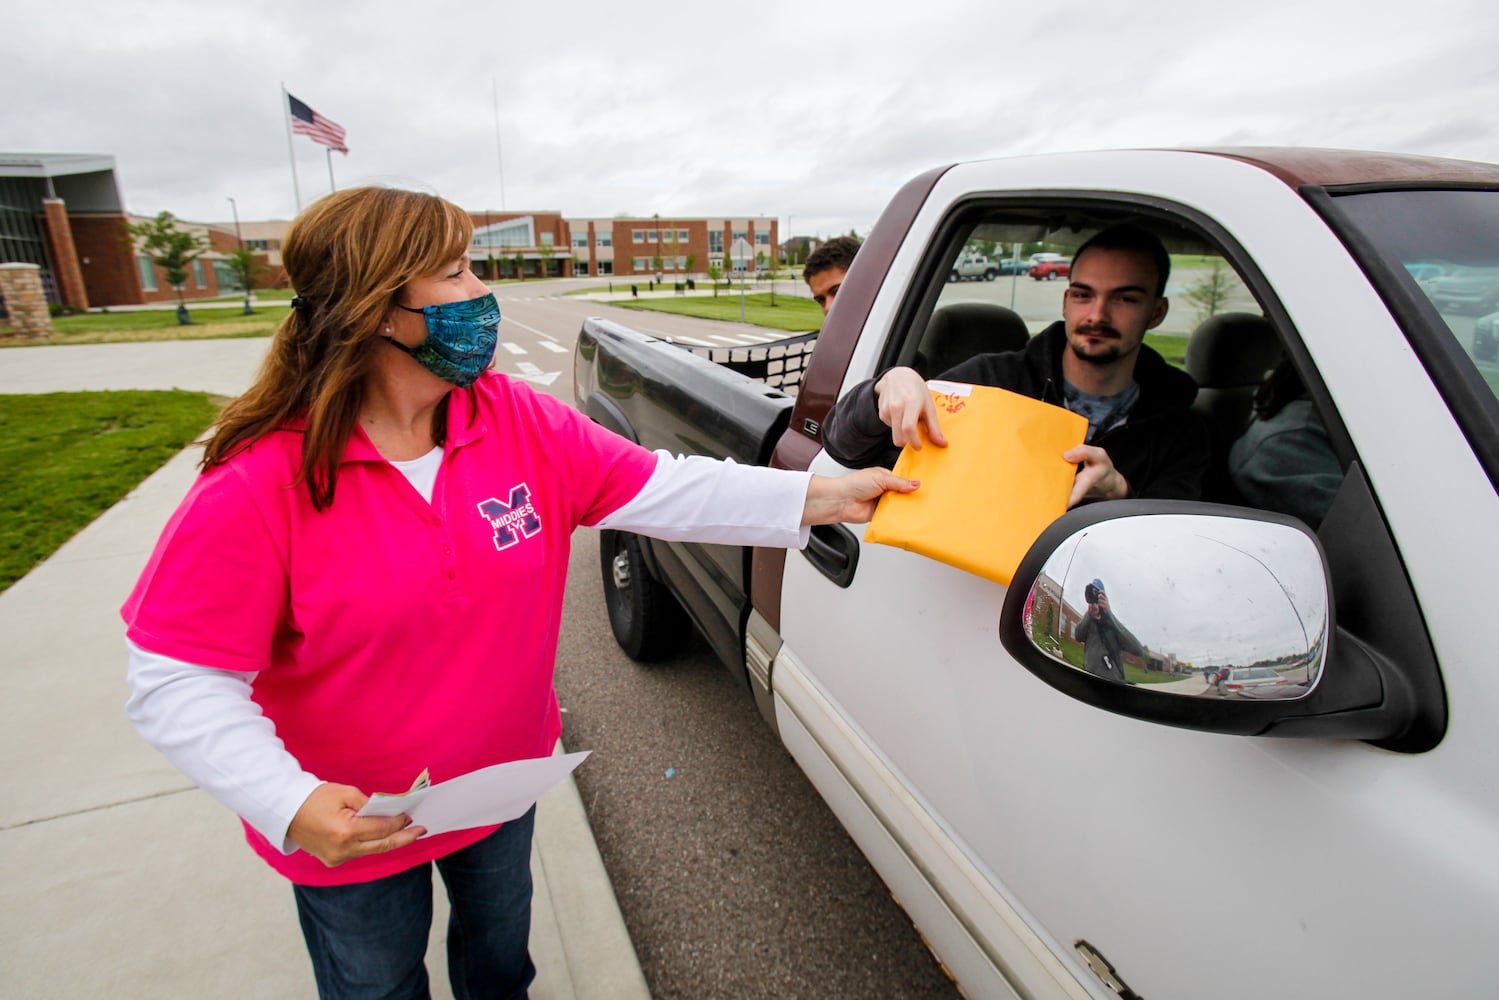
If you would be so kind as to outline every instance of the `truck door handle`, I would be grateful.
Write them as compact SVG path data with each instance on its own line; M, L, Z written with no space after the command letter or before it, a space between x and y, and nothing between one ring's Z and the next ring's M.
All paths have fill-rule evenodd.
M851 584L857 564L859 551L859 540L843 525L816 525L811 528L808 545L802 550L805 557L824 575L841 588L846 588Z

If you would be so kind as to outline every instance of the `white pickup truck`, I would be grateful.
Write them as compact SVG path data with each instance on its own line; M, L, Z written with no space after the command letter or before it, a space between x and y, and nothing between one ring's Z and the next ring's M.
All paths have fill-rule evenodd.
M863 542L860 528L818 528L803 553L681 545L609 533L602 568L616 636L639 659L663 653L689 617L739 678L968 997L1383 998L1495 996L1499 981L1499 657L1484 618L1499 574L1499 367L1473 352L1474 317L1438 309L1404 265L1421 260L1472 275L1499 273L1499 166L1337 151L1247 149L1074 154L961 164L923 173L899 191L862 248L817 344L768 345L749 358L769 386L672 345L599 320L585 323L574 368L578 405L596 419L650 446L835 473L818 436L832 401L859 381L900 363L934 375L976 351L1008 349L1038 330L1003 304L950 295L950 269L970 239L1076 247L1100 228L1125 220L1152 229L1178 257L1172 314L1206 303L1219 314L1154 343L1202 386L1194 407L1214 426L1218 450L1202 502L1126 501L1088 505L1058 518L1035 543L1008 588L907 551ZM1223 451L1244 428L1255 386L1282 357L1294 367L1328 436L1338 486L1318 530L1235 497L1222 470ZM1111 610L1145 649L1122 659L1129 685L1083 671L1077 624L1094 578L1106 580Z

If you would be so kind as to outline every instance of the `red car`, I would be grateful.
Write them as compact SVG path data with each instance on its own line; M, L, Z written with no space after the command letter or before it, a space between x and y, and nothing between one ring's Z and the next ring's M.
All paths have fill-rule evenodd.
M1059 258L1040 261L1032 264L1029 270L1030 276L1036 280L1051 279L1070 276L1071 260L1066 258Z

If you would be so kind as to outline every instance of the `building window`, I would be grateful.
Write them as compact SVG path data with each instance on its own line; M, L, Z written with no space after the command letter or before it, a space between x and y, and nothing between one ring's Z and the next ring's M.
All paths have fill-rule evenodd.
M535 245L531 217L522 217L483 227L475 231L473 242L474 247L487 248L512 248L529 247Z
M645 272L650 270L650 262L649 258L641 257L634 257L632 260L632 270L638 273Z
M600 232L596 231L595 236L595 245L598 247L612 247L612 232Z
M269 240L261 239L246 239L243 244L248 248L255 251L266 252L271 248Z
M540 241L541 245L551 247L554 243L554 233L548 232L544 232L540 234Z
M660 234L658 230L654 229L646 231L647 242L656 243L660 238Z
M589 271L588 262L582 259L574 259L574 273L577 275L588 275Z
M613 274L613 264L612 260L601 260L597 262L598 272L600 276Z
M722 230L718 229L713 229L708 232L708 245L710 254L722 254L724 249L724 234Z
M748 240L748 229L734 229L731 242L740 240L741 239Z
M239 284L237 279L229 265L224 260L214 260L213 265L216 283L220 292L237 291L243 291Z
M755 239L755 244L758 246L769 246L770 240L768 232L761 231L757 231Z
M571 235L571 246L575 248L586 248L588 244L587 231L574 231Z
M154 292L158 291L154 265L150 257L140 256L138 260L143 291L148 292Z
M632 230L632 238L634 243L639 244L645 242L645 235L643 230Z
M207 287L201 258L194 258L192 262L192 270L196 288L204 291Z
M678 242L685 243L689 241L689 231L686 229L678 229L676 232L676 239Z

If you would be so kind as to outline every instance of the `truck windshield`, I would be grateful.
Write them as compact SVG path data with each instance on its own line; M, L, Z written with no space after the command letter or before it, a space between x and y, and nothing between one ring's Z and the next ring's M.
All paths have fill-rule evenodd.
M1491 392L1499 398L1499 190L1399 190L1339 196L1336 205L1360 230L1387 264L1402 268L1408 278L1432 304L1463 354Z

